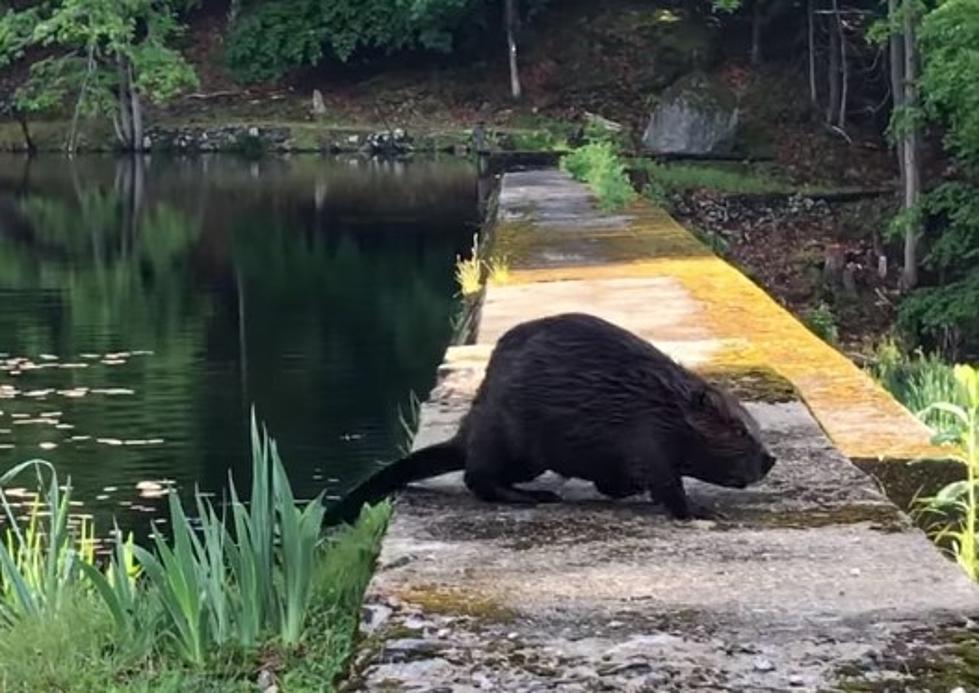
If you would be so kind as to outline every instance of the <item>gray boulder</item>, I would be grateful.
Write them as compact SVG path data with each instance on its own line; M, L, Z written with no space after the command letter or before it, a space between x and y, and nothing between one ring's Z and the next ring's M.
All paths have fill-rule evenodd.
M733 148L739 124L739 110L736 96L728 89L705 75L696 73L681 80L663 94L652 111L643 138L643 147L652 153L702 155L729 153Z

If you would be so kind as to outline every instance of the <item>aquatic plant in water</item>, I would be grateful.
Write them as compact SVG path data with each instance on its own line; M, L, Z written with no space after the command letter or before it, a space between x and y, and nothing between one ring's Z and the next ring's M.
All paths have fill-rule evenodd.
M959 393L959 404L948 401L933 403L920 413L926 418L930 412L941 412L953 423L935 436L935 442L948 446L951 451L950 458L964 466L966 478L946 485L934 495L917 500L917 512L936 515L942 519L939 529L933 533L936 541L949 546L960 566L974 579L979 579L979 558L977 552L977 516L979 505L977 501L977 485L979 481L979 370L967 365L957 365L952 369Z

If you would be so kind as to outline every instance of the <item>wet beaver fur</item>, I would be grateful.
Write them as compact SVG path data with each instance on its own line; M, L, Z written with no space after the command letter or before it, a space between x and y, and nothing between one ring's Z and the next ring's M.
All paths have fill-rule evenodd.
M683 475L723 486L741 488L763 479L776 461L761 442L756 422L734 398L673 361L645 340L600 318L584 314L570 313L524 322L507 331L498 341L472 405L452 439L419 450L385 468L354 489L327 515L335 521L351 521L365 502L374 502L416 480L464 469L466 485L475 496L490 502L529 503L558 501L559 497L548 491L520 489L515 484L531 481L546 471L592 481L600 493L617 499L646 491L678 520L695 515L683 488Z

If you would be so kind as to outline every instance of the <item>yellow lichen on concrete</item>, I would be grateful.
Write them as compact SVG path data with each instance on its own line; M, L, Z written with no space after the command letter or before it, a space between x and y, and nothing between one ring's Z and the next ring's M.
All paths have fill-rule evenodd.
M550 282L662 277L678 281L700 306L688 327L707 330L713 339L747 341L753 347L743 354L723 353L713 358L714 369L751 366L769 368L790 381L839 450L853 459L907 459L945 456L930 444L928 429L846 357L815 335L753 282L715 254L665 212L640 200L628 210L630 221L620 228L541 228L528 221L501 224L496 235L511 259L509 286Z
M482 594L478 590L470 589L465 590L445 586L425 585L414 585L399 592L396 596L405 602L419 606L428 613L459 617L460 616L476 618L480 620L497 622L511 620L514 615L513 611L494 597Z
M513 272L544 267L594 267L610 263L614 264L627 263L655 258L711 257L711 251L681 227L680 232L672 232L664 225L664 232L653 235L646 232L645 224L630 223L626 225L568 230L550 227L537 227L529 221L502 223L497 229L494 244L494 252L507 256L509 269L507 283L518 281Z

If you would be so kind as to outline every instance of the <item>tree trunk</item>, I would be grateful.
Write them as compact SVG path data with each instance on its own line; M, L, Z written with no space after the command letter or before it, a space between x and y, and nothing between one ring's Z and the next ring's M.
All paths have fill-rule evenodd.
M26 116L21 110L15 110L14 115L20 126L27 153L31 155L35 154L37 151L36 146L31 135L28 121Z
M762 61L762 33L764 21L763 12L763 0L754 0L753 5L751 48L750 62L753 67L757 67L761 65Z
M904 39L902 34L898 31L896 26L899 21L899 0L888 0L888 15L891 25L889 44L890 72L890 80L892 93L893 113L898 113L905 107L904 58ZM905 184L904 153L903 149L904 143L903 135L895 137L898 166L900 174L902 191Z
M129 72L125 63L125 58L120 55L117 59L118 89L117 99L118 103L118 121L116 125L116 133L123 151L132 151L133 145L133 138L132 119L130 113L129 78Z
M138 93L134 86L132 67L131 63L128 64L128 77L130 104L130 112L132 124L132 151L136 152L140 152L144 151L144 138L143 117L141 103Z
M123 150L129 152L140 152L144 150L143 141L144 137L143 118L141 103L137 90L135 90L132 64L126 57L119 55L117 59L118 86L117 101L117 115L114 121L117 137Z
M837 125L841 130L845 130L846 126L846 118L848 94L848 62L846 48L846 39L842 17L840 12L838 0L833 0L836 28L838 34L840 69L841 74L840 95L840 100L837 121Z
M908 290L918 286L918 263L917 250L920 232L920 226L918 210L921 191L918 146L918 125L905 123L903 152L904 160L905 195L904 206L907 222L905 230L904 265L901 281L902 288ZM917 81L917 59L916 32L917 14L911 1L905 0L904 15L904 83L906 107L913 112L919 108L919 101Z
M504 0L504 19L508 49L511 89L513 99L518 99L523 95L519 76L516 35L519 27L519 14L516 0Z
M839 110L840 102L840 69L839 60L840 56L839 33L833 25L834 19L830 19L829 36L829 46L828 79L829 91L826 114L826 123L833 123Z
M836 291L842 286L844 270L846 264L845 249L841 244L831 244L826 247L824 251L823 281L825 286L832 291Z
M810 98L811 104L814 108L818 105L818 99L816 69L815 36L815 11L814 4L815 0L807 0L808 47L809 73Z
M70 155L74 155L77 145L78 124L82 109L87 93L89 82L97 67L95 59L95 50L96 46L94 42L90 42L87 48L86 70L75 105L68 134L65 141L65 150Z

